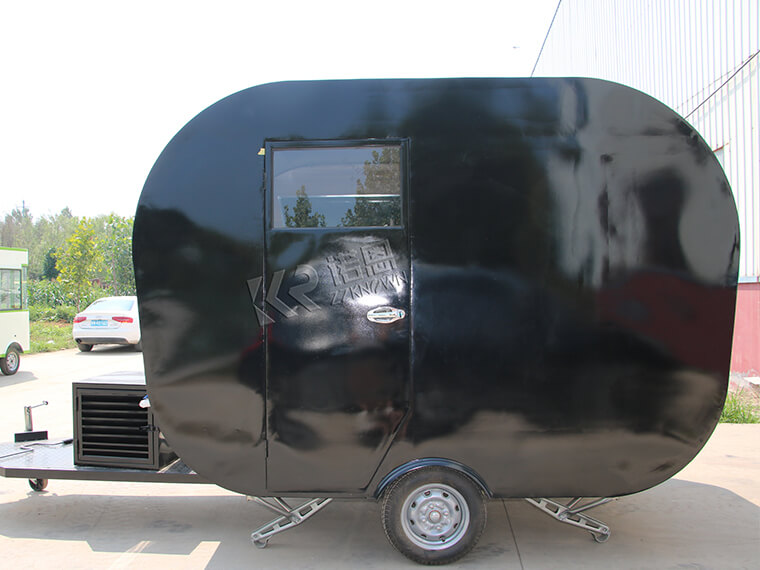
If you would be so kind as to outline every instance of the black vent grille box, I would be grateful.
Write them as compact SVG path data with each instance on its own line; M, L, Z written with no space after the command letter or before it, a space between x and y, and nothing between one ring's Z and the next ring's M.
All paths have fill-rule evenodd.
M154 421L150 408L140 407L140 403L146 394L144 375L140 373L118 373L73 383L74 431L74 464L85 466L102 466L128 468L159 469L177 457L170 452Z

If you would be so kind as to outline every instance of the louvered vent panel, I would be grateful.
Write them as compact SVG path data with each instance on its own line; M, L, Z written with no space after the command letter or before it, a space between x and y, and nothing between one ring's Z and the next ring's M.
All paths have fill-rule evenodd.
M146 428L149 424L147 410L139 407L140 395L111 396L89 394L82 395L81 404L82 438L81 443L83 455L136 457L147 460L149 458L150 444Z
M94 465L120 467L134 467L155 468L156 433L152 425L152 415L148 409L140 408L139 403L145 394L145 390L137 390L133 387L101 389L75 388L75 398L77 410L76 427L77 435L76 448L76 463L80 465Z

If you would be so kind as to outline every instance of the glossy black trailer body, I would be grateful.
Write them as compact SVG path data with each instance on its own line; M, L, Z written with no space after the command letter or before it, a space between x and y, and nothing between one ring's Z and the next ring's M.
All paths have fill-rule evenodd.
M495 496L616 496L646 489L674 475L701 450L719 418L727 387L738 264L739 231L734 201L722 169L700 136L676 113L646 95L615 84L588 79L454 79L299 82L262 85L232 95L199 114L167 145L145 184L135 221L134 256L149 396L164 435L183 461L208 480L238 492L261 496L292 494L369 497L418 460L447 464L472 474ZM401 220L386 228L275 228L271 192L272 156L278 147L381 145L388 142L401 148ZM335 279L330 267L342 255L358 261L361 280L353 289ZM406 317L388 325L368 322L367 311L380 304L403 310ZM391 267L377 277L363 247L391 256Z

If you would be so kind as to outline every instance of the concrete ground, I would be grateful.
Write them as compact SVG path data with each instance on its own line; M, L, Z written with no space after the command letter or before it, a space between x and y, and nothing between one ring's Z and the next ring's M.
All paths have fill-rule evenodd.
M394 550L383 536L379 505L369 502L335 502L301 527L273 538L268 548L260 550L250 545L249 532L272 518L269 512L240 496L211 485L181 485L68 481L51 481L46 492L34 494L23 479L0 479L0 566L26 568L333 568L417 568ZM680 475L653 489L603 506L590 513L612 527L612 538L605 544L596 544L587 533L556 522L523 501L490 501L486 531L474 551L451 568L760 568L760 425L720 425L700 455ZM19 374L0 379L0 441L11 441L14 432L23 430L23 406L49 400L49 405L34 410L35 428L49 430L51 439L71 437L71 382L106 372L142 369L141 355L128 348L103 348L87 354L69 351L23 357Z

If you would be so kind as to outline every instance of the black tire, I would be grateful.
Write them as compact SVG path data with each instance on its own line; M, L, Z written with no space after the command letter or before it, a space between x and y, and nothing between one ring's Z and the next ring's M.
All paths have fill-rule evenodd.
M42 479L36 478L38 479L29 479L29 484L32 490L36 492L40 492L47 488L48 483L48 479Z
M468 476L458 471L440 467L426 467L409 472L395 481L385 494L382 511L383 528L390 543L402 554L417 563L429 565L437 565L449 563L459 559L473 549L483 532L486 522L486 508L485 497L480 487Z
M88 352L92 350L93 346L92 344L78 343L77 344L78 349L82 352Z
M14 347L9 347L4 358L0 358L0 370L5 375L13 375L18 371L20 364L20 352Z
M134 346L135 350L138 352L142 352L143 350L142 340L138 341Z

